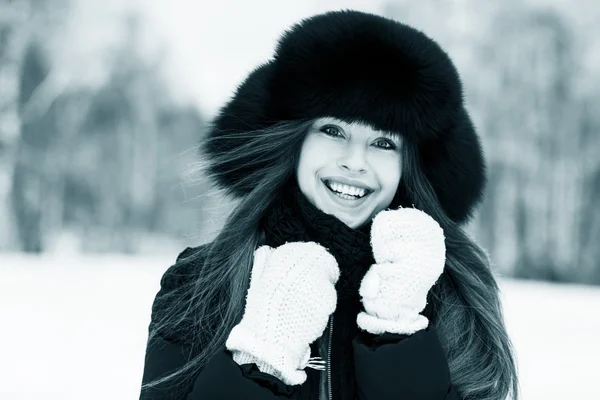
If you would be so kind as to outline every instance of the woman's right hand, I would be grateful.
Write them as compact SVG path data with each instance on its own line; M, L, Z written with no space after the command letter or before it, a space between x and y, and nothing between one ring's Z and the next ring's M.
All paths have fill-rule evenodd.
M322 335L327 325L329 317L334 311L337 303L337 294L335 288L340 273L336 260L324 247L314 242L290 242L274 249L268 246L262 246L255 251L254 260L243 318L232 330L226 343L226 348L232 352L234 360L239 364L256 363L261 371L274 375L289 385L297 385L306 381L306 374L303 369L307 366L310 355L310 344Z

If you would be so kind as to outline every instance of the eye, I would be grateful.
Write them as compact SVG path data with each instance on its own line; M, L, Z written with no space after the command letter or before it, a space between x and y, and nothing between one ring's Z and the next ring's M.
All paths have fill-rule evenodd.
M324 132L325 134L329 136L336 137L342 136L340 131L339 128L329 125L321 128L320 131ZM334 131L333 132L333 133L330 132ZM338 134L335 133L337 132Z
M396 144L392 141L388 139L382 138L378 138L376 142L377 143L386 143L387 145L388 146L382 145L384 146L377 146L379 147L386 150L394 150L397 148Z
M384 143L376 146L385 150L396 150L397 146L394 141L385 137L379 137L374 143ZM327 135L333 137L343 137L343 135L338 127L331 125L326 125L319 130Z

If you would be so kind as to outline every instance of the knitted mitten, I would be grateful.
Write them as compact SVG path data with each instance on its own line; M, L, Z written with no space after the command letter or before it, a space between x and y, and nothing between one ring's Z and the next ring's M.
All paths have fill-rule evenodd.
M366 312L358 313L357 324L361 329L374 334L388 333L412 334L427 327L429 322L427 318L419 314L425 307L427 294L442 273L445 265L445 239L443 230L436 221L427 214L414 208L402 208L395 210L383 210L373 220L371 231L371 244L376 264L372 265L362 281L359 291Z
M322 370L321 362L310 358L310 344L322 335L327 325L329 317L335 310L337 299L335 286L340 274L336 260L325 248L314 242L290 242L274 249L268 246L262 246L256 250L249 288L247 294L244 314L240 323L233 328L226 342L227 349L231 351L234 361L238 364L256 363L260 371L274 375L288 385L297 385L303 383L307 377L304 368L309 367Z

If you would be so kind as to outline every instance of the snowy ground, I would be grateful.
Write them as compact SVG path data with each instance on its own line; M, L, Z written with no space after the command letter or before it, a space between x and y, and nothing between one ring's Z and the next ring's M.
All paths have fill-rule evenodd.
M0 399L7 400L42 398L48 400L138 399L151 301L159 287L160 276L175 257L130 258L121 256L30 257L21 255L0 255L0 315L2 322L0 333ZM523 398L527 400L578 399L600 399L600 343L600 288L577 287L501 280L507 324L517 350Z

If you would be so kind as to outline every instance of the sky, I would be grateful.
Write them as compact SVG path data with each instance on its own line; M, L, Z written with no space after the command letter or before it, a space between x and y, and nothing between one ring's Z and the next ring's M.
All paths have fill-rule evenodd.
M297 0L293 1L271 0L199 0L74 0L64 37L57 41L55 57L61 58L61 73L64 79L74 81L101 82L106 76L106 50L117 45L122 35L122 25L118 21L124 10L133 10L143 16L142 53L161 60L167 82L177 99L197 105L204 114L213 115L233 93L236 88L253 69L271 57L278 37L285 30L303 18L322 12L347 8L380 14L386 4L393 4L394 0ZM416 24L437 40L444 41L444 32L451 28L454 34L476 29L478 21L469 19L465 13L462 18L451 20L439 10L449 6L473 10L474 0L430 0L431 3L415 3L415 7L406 9L405 22ZM560 7L561 13L575 24L587 24L600 14L596 0L577 0L578 7L560 6L565 0L504 0L515 2L515 12L523 12L526 4L547 4L551 7ZM586 57L595 58L594 65L600 64L600 52L588 51ZM467 62L461 54L457 54L456 65Z
M286 29L303 18L322 12L347 8L377 13L384 0L315 0L293 1L269 0L221 0L217 1L171 0L89 0L74 2L67 21L52 53L62 67L58 72L66 83L95 85L107 78L106 54L121 41L123 30L122 17L125 11L136 11L142 16L141 53L150 59L160 58L165 77L172 91L179 100L196 104L205 114L214 114L246 76L257 66L271 57L278 37Z
M332 0L326 1L308 0L302 1L256 0L252 1L236 0L204 1L172 0L170 1L154 1L152 7L145 7L143 11L157 35L162 37L168 43L170 54L167 69L171 84L184 96L189 93L204 111L212 114L233 92L238 84L258 65L271 57L277 38L283 31L302 18L324 11L345 8L353 8L376 13L380 8L381 0Z

